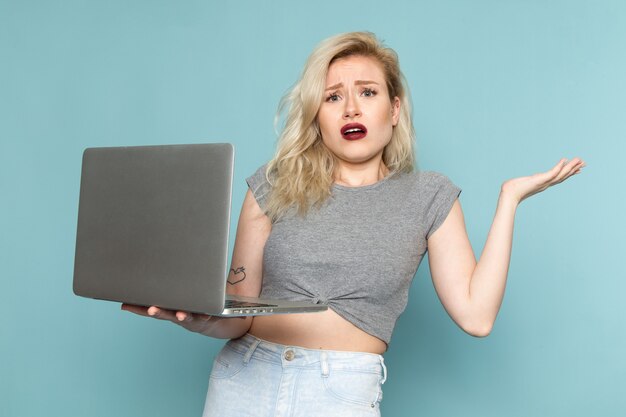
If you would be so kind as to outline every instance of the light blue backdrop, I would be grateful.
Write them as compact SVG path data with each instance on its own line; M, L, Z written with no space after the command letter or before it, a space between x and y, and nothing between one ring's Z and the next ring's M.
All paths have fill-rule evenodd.
M237 147L235 213L245 192L244 178L272 156L275 139L272 122L279 98L296 79L308 53L317 42L331 34L354 30L372 30L398 51L413 93L420 168L441 171L463 188L461 200L477 257L482 250L503 179L546 170L562 157L584 156L588 164L584 174L523 203L519 210L507 294L492 336L477 340L457 330L438 302L424 261L414 283L409 306L399 322L386 359L390 370L382 409L385 416L551 416L619 416L626 410L626 367L624 241L623 157L626 152L626 5L620 1L397 1L233 2L142 0L0 1L0 417L65 416L198 416L201 412L211 360L223 342L183 331L175 326L119 312L119 305L74 297L71 290L81 154L84 147L230 141Z

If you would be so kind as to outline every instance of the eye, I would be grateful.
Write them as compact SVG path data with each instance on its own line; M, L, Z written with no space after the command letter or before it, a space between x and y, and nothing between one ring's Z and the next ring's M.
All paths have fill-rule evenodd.
M370 88L366 88L361 92L362 96L367 97L372 97L376 95L377 93L376 91Z
M326 97L326 102L335 102L339 101L339 95L335 92L331 93Z

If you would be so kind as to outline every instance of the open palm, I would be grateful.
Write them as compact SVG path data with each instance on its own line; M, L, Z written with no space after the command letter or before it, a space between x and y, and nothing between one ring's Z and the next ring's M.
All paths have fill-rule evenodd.
M538 173L528 176L511 179L505 182L502 186L502 192L514 198L518 203L533 195L543 191L552 186L562 182L574 175L580 173L585 164L583 160L579 158L575 158L570 161L563 159L558 162L553 168L546 172Z

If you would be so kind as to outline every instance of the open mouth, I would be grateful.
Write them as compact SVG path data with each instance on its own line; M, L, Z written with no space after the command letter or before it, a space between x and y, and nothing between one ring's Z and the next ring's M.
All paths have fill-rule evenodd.
M356 140L364 138L367 134L367 130L365 126L361 124L357 123L351 123L342 127L341 130L342 137L347 140Z

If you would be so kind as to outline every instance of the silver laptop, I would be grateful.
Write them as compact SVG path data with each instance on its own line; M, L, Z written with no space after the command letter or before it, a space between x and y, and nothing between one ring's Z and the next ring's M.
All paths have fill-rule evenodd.
M83 155L73 285L74 293L80 296L146 306L153 305L168 309L224 316L237 316L324 311L328 306L313 303L226 296L229 248L228 244L233 175L234 151L232 144L195 144L184 145L95 148L86 149Z

